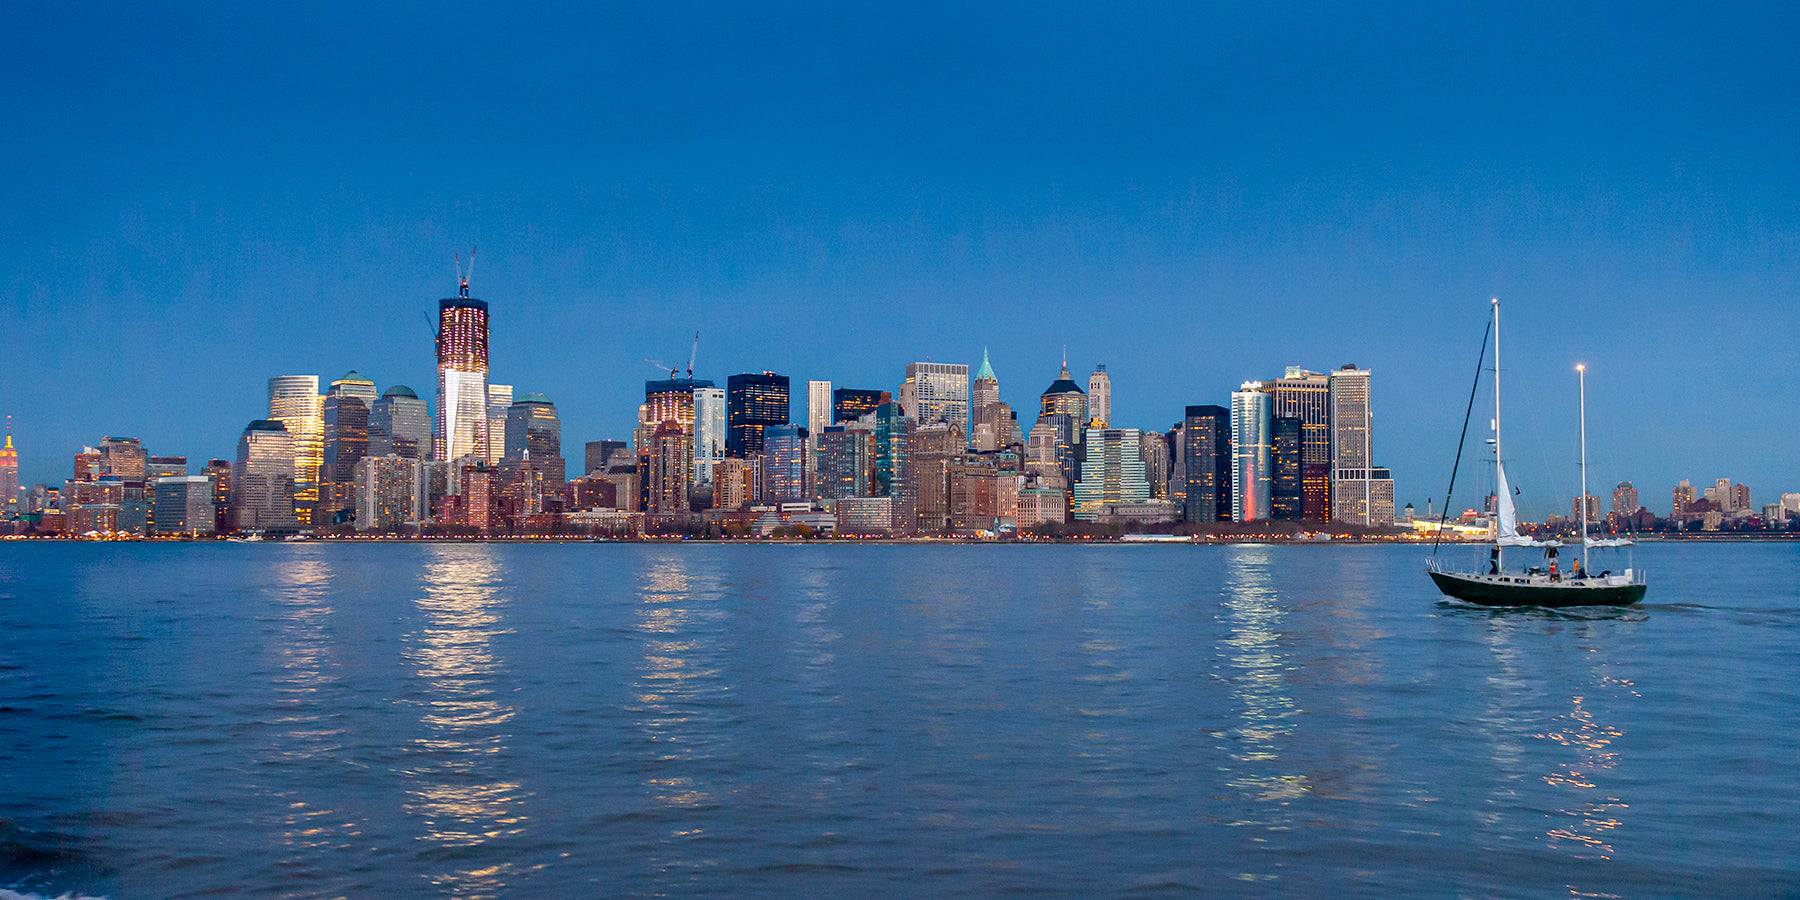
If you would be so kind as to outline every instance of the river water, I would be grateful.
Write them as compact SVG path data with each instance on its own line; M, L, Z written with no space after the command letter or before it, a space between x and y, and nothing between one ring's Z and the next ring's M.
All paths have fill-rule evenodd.
M1622 610L1492 611L1445 603L1423 574L1424 549L1387 546L1024 546L325 544L11 544L0 557L0 895L377 897L750 896L1762 896L1800 894L1800 544L1645 545L1634 552L1652 580L1646 603Z

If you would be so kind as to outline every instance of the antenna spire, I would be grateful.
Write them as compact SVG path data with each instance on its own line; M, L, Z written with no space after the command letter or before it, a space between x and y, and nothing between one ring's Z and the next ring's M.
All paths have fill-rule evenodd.
M459 298L465 299L469 298L469 280L472 276L476 248L472 245L471 252L471 258L466 273L461 266L459 254L452 254L456 262L459 285Z

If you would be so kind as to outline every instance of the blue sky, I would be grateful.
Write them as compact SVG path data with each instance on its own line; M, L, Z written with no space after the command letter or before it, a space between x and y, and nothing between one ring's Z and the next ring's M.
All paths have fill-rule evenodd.
M0 194L3 390L27 482L66 479L72 453L106 434L135 434L155 453L229 457L244 423L263 414L268 375L356 371L431 394L434 301L455 291L451 253L480 245L471 292L493 308L493 380L550 395L563 415L566 456L587 439L628 437L650 358L682 363L698 329L700 378L761 370L890 390L913 359L976 363L988 346L1007 401L1028 412L1067 351L1078 376L1106 362L1119 425L1166 429L1189 403L1224 403L1240 381L1353 362L1375 371L1376 461L1393 467L1401 503L1442 495L1489 296L1507 302L1508 443L1528 499L1565 509L1575 483L1574 362L1589 364L1591 483L1632 479L1656 509L1675 480L1732 476L1763 502L1800 487L1796 389L1800 126L1790 44L1800 13L1789 5L989 5L382 6L166 5L88 9L30 2L10 7L0 64L7 189Z

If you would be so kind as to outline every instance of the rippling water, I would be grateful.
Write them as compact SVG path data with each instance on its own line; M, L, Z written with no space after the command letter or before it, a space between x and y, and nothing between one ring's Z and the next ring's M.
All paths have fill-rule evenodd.
M1623 610L1493 612L1443 603L1422 573L1423 551L1407 547L520 545L113 545L10 543L0 557L0 887L36 895L179 896L992 895L1723 896L1800 894L1800 546L1650 545L1636 551L1654 581L1646 605Z

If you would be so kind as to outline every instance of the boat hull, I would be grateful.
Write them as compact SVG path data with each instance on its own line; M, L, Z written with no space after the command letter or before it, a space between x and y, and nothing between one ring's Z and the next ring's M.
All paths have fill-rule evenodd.
M1516 607L1531 606L1555 608L1583 606L1625 606L1641 601L1648 586L1641 583L1612 584L1577 581L1554 582L1543 579L1519 579L1509 582L1481 576L1470 576L1451 572L1427 571L1441 592L1448 596L1478 605Z

